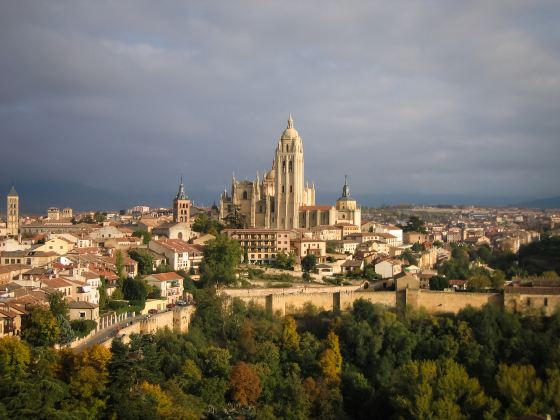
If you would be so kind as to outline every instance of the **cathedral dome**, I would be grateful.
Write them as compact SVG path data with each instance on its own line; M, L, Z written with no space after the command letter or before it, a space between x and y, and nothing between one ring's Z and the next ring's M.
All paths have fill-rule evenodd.
M286 140L299 139L299 135L298 131L294 128L293 124L293 120L290 114L288 121L288 124L282 135L282 140Z

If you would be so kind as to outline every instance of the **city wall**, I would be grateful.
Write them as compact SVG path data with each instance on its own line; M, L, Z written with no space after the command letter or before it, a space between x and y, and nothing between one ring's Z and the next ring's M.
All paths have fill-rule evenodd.
M159 330L167 328L177 333L184 333L188 332L190 323L195 311L195 306L188 306L184 307L176 307L172 310L161 312L139 320L133 320L128 326L120 328L116 335L122 338L125 343L129 341L132 334L152 334ZM72 342L69 347L72 348L97 344L110 348L113 340L114 336L109 337L100 342L96 340L96 335L103 332L103 329L93 332L89 335L79 340Z
M468 306L479 308L486 304L504 307L503 293L444 292L412 289L397 291L372 291L352 286L342 287L267 289L225 289L221 292L231 298L238 298L247 303L251 302L266 309L270 313L276 313L281 315L294 314L302 311L310 304L324 311L340 310L345 311L351 309L355 301L362 299L375 304L379 304L402 311L407 307L415 309L423 308L429 313L457 313Z

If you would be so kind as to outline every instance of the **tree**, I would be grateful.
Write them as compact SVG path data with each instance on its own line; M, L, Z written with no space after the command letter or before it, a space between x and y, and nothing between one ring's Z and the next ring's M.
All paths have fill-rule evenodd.
M229 205L228 209L228 213L226 215L223 220L228 228L245 229L247 226L246 218L244 214L241 213L239 206L233 205Z
M129 251L130 258L138 262L138 269L139 273L143 275L147 275L152 273L153 265L153 258L149 251L145 249L133 249Z
M244 362L238 362L233 366L230 376L230 390L232 399L239 404L244 405L255 405L261 393L260 379L251 366Z
M219 234L224 226L217 221L212 219L205 213L199 213L196 217L192 227L192 231L203 233L209 233L215 235Z
M143 244L146 245L149 243L152 237L152 234L146 230L142 229L137 229L139 230L134 231L132 235L136 237L144 239L143 240Z
M95 329L97 325L96 321L84 319L77 319L70 321L71 327L77 337L80 338L86 337L89 333Z
M307 254L301 261L302 269L306 272L311 272L315 270L317 260L315 254Z
M447 288L449 288L449 283L448 279L443 276L434 276L429 279L429 286L430 290L443 290Z
M536 375L534 367L530 365L515 365L509 366L505 364L500 364L498 372L496 376L496 384L502 400L506 406L506 412L509 416L516 417L530 414L539 413L542 408L542 403L541 398L543 391L543 383Z
M69 309L68 304L64 298L63 293L56 291L48 296L49 306L51 312L56 316L60 315L68 319L69 313Z
M488 276L482 274L478 274L470 277L467 282L467 286L468 290L475 291L483 291L491 287L491 282Z
M418 216L412 215L411 215L408 220L405 226L401 226L404 232L410 232L427 233L427 231L425 227L425 223Z
M418 253L422 251L423 249L422 245L419 243L417 242L412 245L411 249L414 253Z
M139 279L125 278L123 284L123 288L122 288L125 299L131 301L145 301L147 294L147 290L145 281Z
M102 223L106 221L107 219L107 212L95 212L93 218L93 220L97 223Z
M125 268L124 259L123 253L119 250L117 250L115 254L115 263L117 274L120 280L122 281L126 276Z
M322 370L323 375L326 381L334 384L340 382L340 375L342 368L342 356L340 351L339 338L333 331L330 331L327 337L327 345L322 354L319 362Z
M299 349L300 338L297 332L297 326L293 317L287 316L284 321L284 325L282 333L282 338L281 340L283 349L288 352L297 352Z
M283 252L280 252L276 254L276 259L274 264L272 265L276 268L288 270L292 270L294 269L295 261L295 255L292 253L287 254Z
M410 249L407 249L401 253L400 258L407 261L409 265L414 265L418 264L418 261L414 254L412 253Z
M204 258L200 267L201 279L204 284L228 284L232 283L236 280L235 271L240 261L241 255L241 250L237 241L232 240L224 235L218 235L215 239L208 241L204 249Z
M31 355L30 350L26 343L21 341L15 337L5 337L0 339L0 377L9 379L13 379L16 377L20 377L26 370L31 361Z
M24 327L22 332L22 336L27 342L36 347L41 346L53 346L59 339L60 331L58 323L56 318L49 310L42 307L34 307L25 322Z

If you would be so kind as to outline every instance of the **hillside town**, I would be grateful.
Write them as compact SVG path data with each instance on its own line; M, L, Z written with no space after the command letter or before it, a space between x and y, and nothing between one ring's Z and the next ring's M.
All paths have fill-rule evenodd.
M373 291L388 291L409 288L457 293L468 291L488 292L527 286L527 278L545 274L552 294L560 294L560 281L554 267L530 272L513 263L516 255L529 244L540 242L542 236L558 237L560 230L560 213L552 210L464 207L399 207L362 210L351 194L347 177L335 205L316 205L314 188L303 187L303 147L290 115L287 128L279 139L272 171L265 174L263 181L232 181L232 191L222 193L220 207L193 207L182 178L170 208L152 208L142 205L115 212L75 212L70 208L47 208L42 216L20 214L20 198L14 185L8 193L5 222L0 227L0 336L21 335L29 311L36 306L49 306L54 296L60 296L69 305L68 321L78 329L86 329L88 334L119 321L142 314L152 314L193 302L187 286L201 281L201 267L205 262L205 248L219 238L238 244L240 252L234 282L215 277L215 285L246 288L276 287L285 290L304 284L306 289L344 286ZM139 281L143 292L136 290Z

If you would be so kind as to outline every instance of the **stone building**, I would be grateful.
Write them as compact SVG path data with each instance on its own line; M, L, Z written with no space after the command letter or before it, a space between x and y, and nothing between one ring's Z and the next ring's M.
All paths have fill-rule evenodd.
M313 183L310 187L304 176L304 160L302 140L294 126L293 120L290 115L286 128L278 141L271 170L265 173L261 181L258 174L254 181L247 180L241 181L232 178L231 192L224 191L221 196L220 203L220 218L224 219L229 212L235 207L244 217L248 228L285 229L310 228L316 226L336 224L342 220L359 226L361 222L361 212L355 200L350 199L347 181L344 186L342 197L337 201L336 206L329 205L325 206L315 204L315 188Z
M7 217L6 230L7 236L17 236L19 232L19 197L16 191L13 185L7 196L7 209L6 213Z

